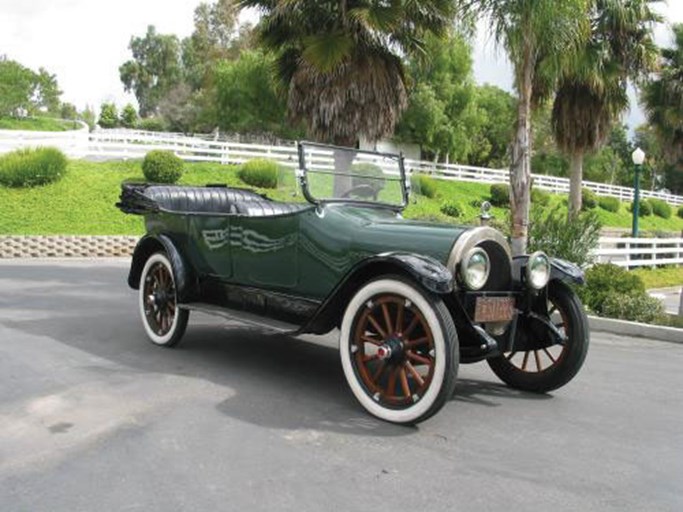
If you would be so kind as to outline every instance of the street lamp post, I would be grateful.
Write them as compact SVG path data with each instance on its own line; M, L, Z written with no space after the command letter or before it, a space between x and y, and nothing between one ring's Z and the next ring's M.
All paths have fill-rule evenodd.
M645 153L638 147L632 152L632 160L635 166L634 187L634 196L632 212L633 213L632 230L632 236L636 239L638 236L638 227L640 200L640 170L645 158Z

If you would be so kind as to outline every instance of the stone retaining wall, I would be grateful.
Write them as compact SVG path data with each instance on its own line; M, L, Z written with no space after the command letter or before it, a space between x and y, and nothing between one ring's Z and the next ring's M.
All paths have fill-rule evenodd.
M56 236L0 236L0 258L78 257L107 257L130 256L139 238L135 236Z

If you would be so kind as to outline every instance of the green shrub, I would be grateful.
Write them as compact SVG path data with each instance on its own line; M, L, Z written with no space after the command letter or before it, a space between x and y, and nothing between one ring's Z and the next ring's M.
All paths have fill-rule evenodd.
M586 188L581 189L582 201L582 210L596 209L598 202L597 195L591 190Z
M662 303L657 299L650 296L644 292L640 293L629 294L615 293L607 297L604 302L602 312L604 316L611 318L647 323L653 323L660 320L665 316L665 312Z
M618 294L631 296L645 293L645 287L640 277L621 267L609 263L605 264L597 264L590 268L586 273L586 285L578 288L578 292L582 300L586 306L596 313L600 315L604 314L605 304L608 298Z
M437 195L437 190L438 188L436 180L426 175L417 173L411 176L411 190L415 193L430 198L435 198Z
M654 215L658 216L665 219L669 219L672 215L672 209L670 205L665 201L660 199L652 198L647 200L651 205Z
M17 150L6 154L0 158L0 184L10 187L19 188L24 188L48 184L58 181L66 172L68 162L64 154L59 149L46 147L34 149L30 148Z
M493 206L501 207L505 207L509 206L510 202L510 189L509 185L503 184L492 184L490 187L490 201Z
M532 188L531 193L531 202L540 206L546 206L549 204L551 197L550 193L544 190L540 189Z
M549 256L561 258L573 262L582 267L588 265L592 260L591 253L598 243L600 232L602 226L596 213L588 212L581 214L577 219L569 221L564 209L559 204L547 214L542 207L534 206L531 211L529 233L529 252L540 250L546 252Z
M145 177L149 182L158 183L176 183L180 178L182 174L183 164L182 160L170 151L155 150L149 152L145 157L142 164L143 173Z
M461 217L464 213L464 208L462 204L453 200L449 200L442 203L440 207L440 212L450 217Z
M679 218L683 218L683 206L681 206L678 208L677 215Z
M164 120L160 118L142 118L137 123L137 128L141 130L146 131L160 132L167 131L168 126Z
M254 187L274 189L277 188L279 167L277 162L265 159L253 159L243 164L238 171L239 178L245 183Z
M643 217L652 215L653 211L651 203L647 200L643 200L641 199L639 203L639 212L638 216ZM633 212L633 203L630 203L628 207L628 212Z
M615 213L618 212L621 204L618 198L614 197L602 196L598 199L599 206L604 210Z
M363 176L352 176L352 187L358 187L365 186L370 188L366 195L366 193L361 190L361 194L370 196L371 195L377 196L377 195L385 186L386 182L382 168L374 164L368 163L360 163L352 165L351 172L354 174L359 174Z

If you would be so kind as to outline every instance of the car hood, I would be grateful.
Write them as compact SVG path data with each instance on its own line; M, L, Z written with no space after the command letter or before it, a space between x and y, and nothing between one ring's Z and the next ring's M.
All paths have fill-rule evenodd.
M337 206L335 210L349 222L357 225L360 229L354 230L351 242L351 249L359 253L370 254L378 254L386 252L408 252L431 256L445 265L455 241L472 227L405 219L388 209L355 207L346 206L342 207Z

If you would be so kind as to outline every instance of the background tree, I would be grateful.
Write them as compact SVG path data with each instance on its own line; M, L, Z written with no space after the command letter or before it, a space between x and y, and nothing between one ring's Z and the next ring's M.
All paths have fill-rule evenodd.
M471 136L471 146L467 161L469 165L498 168L509 167L510 163L509 156L509 148L515 115L515 102L513 96L504 90L492 85L485 85L476 87L474 103L476 110L475 118L476 123L474 132Z
M591 11L591 34L579 50L569 58L560 73L559 83L553 106L552 125L557 145L570 157L570 186L568 212L569 218L575 218L581 210L584 156L602 146L608 137L615 122L629 106L627 87L628 79L636 79L652 69L657 51L652 34L653 25L660 19L649 6L654 0L632 0L628 2L609 0L596 0Z
M78 119L78 112L76 106L71 103L66 102L61 104L59 115L62 119L73 120Z
M247 50L236 60L225 60L217 64L214 73L216 95L213 102L217 126L223 131L234 133L274 134L281 137L295 138L301 134L301 130L288 124L286 118L286 102L276 89L275 78L272 72L274 63L273 57L260 50Z
M663 156L667 164L667 168L664 173L666 186L673 191L683 191L683 24L673 25L674 47L661 49L659 72L643 87L641 100L647 112L648 121L659 140Z
M101 106L100 112L98 120L98 125L103 128L107 129L112 128L118 127L120 122L117 109L115 103L103 103Z
M402 55L409 55L421 50L424 37L431 32L442 36L450 20L451 2L440 0L420 2L363 2L359 1L323 2L308 0L243 0L240 6L257 8L263 13L258 29L261 42L276 54L277 75L287 94L288 112L294 121L304 123L311 138L346 146L354 146L360 136L372 141L393 133L396 124L407 103L406 79Z
M80 112L79 111L78 119L86 123L91 131L95 129L97 116L95 110L92 106L88 105Z
M138 116L137 112L135 108L132 104L128 103L129 104L125 105L121 113L120 120L122 126L128 128L134 128L136 125L138 120Z
M487 17L497 43L505 48L514 69L514 82L518 97L516 123L511 148L511 165L510 172L512 220L511 238L513 254L526 253L529 217L531 174L531 121L532 107L551 92L542 72L545 68L553 68L563 55L574 50L586 36L587 28L586 16L588 0L564 0L560 2L553 0L458 0L456 4L465 16L475 15Z
M35 73L17 62L4 58L0 58L0 116L13 116L17 115L22 111L29 112L33 106L32 100L37 86Z
M62 92L59 87L56 75L49 73L46 69L41 67L35 78L36 82L35 101L36 106L46 111L51 114L58 115L61 103L60 99Z
M150 24L144 37L132 37L129 46L134 58L126 62L119 68L120 77L126 92L133 91L140 107L140 115L145 117L156 113L159 103L169 90L181 80L182 74L180 55L180 45L178 39L175 35L168 35L158 34L154 26Z

